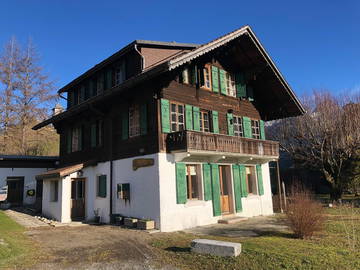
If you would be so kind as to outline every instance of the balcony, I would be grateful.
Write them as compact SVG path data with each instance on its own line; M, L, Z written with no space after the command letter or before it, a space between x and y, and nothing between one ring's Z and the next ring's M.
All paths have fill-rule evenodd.
M166 138L166 147L169 152L180 152L208 154L212 154L238 156L244 156L260 158L270 158L268 159L278 158L279 154L279 143L274 141L262 140L217 134L192 131L181 131L168 134Z

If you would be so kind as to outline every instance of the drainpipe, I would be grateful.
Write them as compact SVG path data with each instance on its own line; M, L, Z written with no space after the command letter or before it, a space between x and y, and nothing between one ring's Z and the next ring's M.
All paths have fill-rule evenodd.
M112 205L113 199L113 133L112 120L110 117L109 122L110 120L109 126L110 124L110 194L109 199L110 203L109 208L110 224L112 220L113 208L113 203Z
M145 59L143 55L142 55L138 49L137 44L135 44L134 47L135 51L140 55L141 59L141 71L143 71L145 67Z

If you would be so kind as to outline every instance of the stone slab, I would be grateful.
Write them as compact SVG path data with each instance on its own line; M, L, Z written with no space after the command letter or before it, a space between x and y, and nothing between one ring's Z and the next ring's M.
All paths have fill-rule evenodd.
M244 217L232 217L230 218L219 219L218 222L218 223L223 224L232 224L248 220L248 218Z
M231 256L235 257L241 254L241 244L239 243L220 241L205 239L194 239L191 243L191 251L197 253L214 255L221 256Z

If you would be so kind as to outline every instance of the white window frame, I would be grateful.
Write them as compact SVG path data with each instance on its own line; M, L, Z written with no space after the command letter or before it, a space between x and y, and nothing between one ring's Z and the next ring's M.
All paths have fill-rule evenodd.
M187 200L190 201L198 201L203 200L202 180L202 168L201 164L185 164L186 171L185 175L186 175L187 194ZM195 173L197 180L196 187L197 185L197 198L190 198L188 182L188 175L189 169L188 169L190 166L195 167ZM192 190L192 187L191 188Z
M206 110L200 110L200 131L205 132L210 132L210 112ZM207 121L208 126L206 131L205 126L205 125L202 124L206 122ZM207 120L205 120L203 116L206 114L207 116Z
M260 122L259 120L251 119L251 128L252 138L256 139L260 139Z
M240 137L244 137L243 120L243 118L239 116L235 116L234 114L233 118L234 134L236 136Z
M232 73L226 72L226 91L228 96L236 97L236 87L234 75Z
M245 165L245 168L246 182L248 194L251 196L255 196L259 195L258 192L258 183L256 167L252 165ZM250 173L253 173L252 183L253 187L253 190L250 191L249 189L248 180L248 176L247 169L249 169L251 170Z
M208 89L206 90L211 90L212 86L211 77L211 66L209 65L205 65L204 70L203 68L204 83L203 88Z
M183 69L182 74L182 83L189 84L189 78L190 76L188 68L184 68L186 69Z
M170 105L170 126L171 132L175 132L185 130L185 105L183 104L178 103L174 102L171 102ZM179 112L179 106L183 107L182 108L182 112L183 113ZM176 109L174 112L172 109L174 104ZM174 129L173 130L173 125L176 125L176 128ZM174 115L176 120L173 120L173 117ZM182 115L182 121L180 121L181 117ZM180 128L182 125L182 129Z

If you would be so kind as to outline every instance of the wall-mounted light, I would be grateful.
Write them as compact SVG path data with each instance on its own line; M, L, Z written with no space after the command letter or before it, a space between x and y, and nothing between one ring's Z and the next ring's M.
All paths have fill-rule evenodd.
M82 177L84 173L82 172L84 171L80 170L77 172L77 176L80 177Z
M222 156L222 159L225 159L226 157L227 156Z
M190 157L192 155L189 153L187 153L187 157Z

